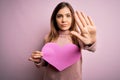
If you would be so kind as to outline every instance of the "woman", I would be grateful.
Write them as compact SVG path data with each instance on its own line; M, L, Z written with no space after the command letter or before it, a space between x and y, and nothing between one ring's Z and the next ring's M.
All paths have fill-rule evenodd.
M87 17L84 13L76 11L75 13L72 7L69 3L65 2L62 2L58 4L54 10L51 17L51 28L50 32L45 38L45 43L47 43L52 42L57 44L61 46L63 46L67 44L72 44L70 43L77 45L80 49L80 53L82 49L92 51L94 52L95 51L96 35L96 29L92 21L88 15ZM45 66L46 68L46 72L44 73L43 80L82 80L82 58L81 58L76 62L67 68L65 70L61 71L56 70L53 66L48 63L43 59L42 58L42 52L38 51L34 51L29 59L29 60L34 62L37 67L40 67Z

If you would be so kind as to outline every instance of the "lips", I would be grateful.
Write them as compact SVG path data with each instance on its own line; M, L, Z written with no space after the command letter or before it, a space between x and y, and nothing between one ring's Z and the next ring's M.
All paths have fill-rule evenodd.
M61 26L65 27L69 25L67 24L61 24Z

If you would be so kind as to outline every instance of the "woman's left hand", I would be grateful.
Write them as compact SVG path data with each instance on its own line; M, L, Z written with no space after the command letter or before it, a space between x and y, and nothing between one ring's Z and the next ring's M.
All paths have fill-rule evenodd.
M76 11L74 15L77 27L78 27L78 31L77 32L75 31L71 31L71 35L72 34L78 38L80 40L81 40L84 45L88 45L93 43L96 42L96 28L93 22L90 18L90 17L85 15L84 13Z

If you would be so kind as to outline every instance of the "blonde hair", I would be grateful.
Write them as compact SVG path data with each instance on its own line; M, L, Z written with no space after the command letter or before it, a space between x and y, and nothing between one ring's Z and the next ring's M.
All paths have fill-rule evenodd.
M62 2L58 4L54 10L52 14L50 24L51 22L50 27L51 25L51 29L46 39L45 40L46 43L49 42L55 41L58 37L59 35L58 31L60 30L58 27L56 20L56 16L59 10L65 7L68 7L70 9L72 16L72 22L71 26L69 30L72 31L77 31L76 28L75 24L74 11L72 7L69 3L65 2ZM77 38L75 36L71 36L72 38L72 42L77 45L79 46L78 43Z

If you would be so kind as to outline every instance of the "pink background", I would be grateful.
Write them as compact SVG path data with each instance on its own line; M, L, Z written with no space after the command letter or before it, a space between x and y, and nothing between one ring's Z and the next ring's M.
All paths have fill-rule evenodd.
M47 34L50 28L50 17L54 8L61 1L59 0L43 0L45 1L37 0L0 0L0 80L41 80L42 72L45 68L39 69L36 68L33 63L28 61L28 57L30 56L32 51L39 50L41 49L44 35ZM120 39L119 35L120 33L119 29L120 21L120 0L65 0L68 1L73 6L75 10L79 10L84 12L91 16L97 28L97 52L93 53L87 51L83 51L83 80L120 80L120 61L119 63L120 52L119 43Z

